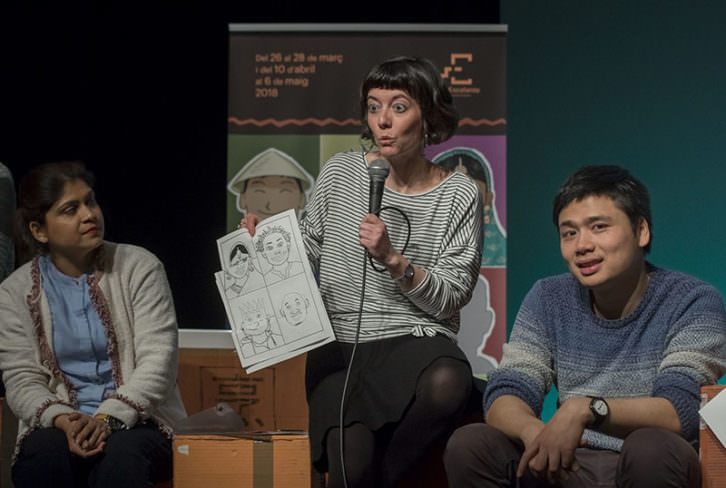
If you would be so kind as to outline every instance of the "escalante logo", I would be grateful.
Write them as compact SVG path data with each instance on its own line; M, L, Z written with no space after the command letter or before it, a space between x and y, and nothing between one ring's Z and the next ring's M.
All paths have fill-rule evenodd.
M466 66L473 62L473 53L451 53L450 58L450 64L444 67L442 78L449 81L451 94L455 97L468 97L480 94L480 89L473 85L473 79L466 74Z

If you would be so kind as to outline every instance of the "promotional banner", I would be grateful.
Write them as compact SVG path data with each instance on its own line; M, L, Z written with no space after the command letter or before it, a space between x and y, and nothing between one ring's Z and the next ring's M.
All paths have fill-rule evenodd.
M480 188L485 205L485 239L480 277L471 302L462 310L459 344L466 353L476 375L484 375L498 364L506 334L506 141L505 75L506 69L506 27L499 25L364 25L231 24L229 28L228 193L227 215L228 231L232 231L247 211L265 218L293 208L303 217L305 203L312 193L319 170L331 156L339 152L362 149L359 85L372 66L392 57L403 55L429 58L437 65L454 98L461 118L456 135L445 143L426 147L425 155L433 162L471 176Z

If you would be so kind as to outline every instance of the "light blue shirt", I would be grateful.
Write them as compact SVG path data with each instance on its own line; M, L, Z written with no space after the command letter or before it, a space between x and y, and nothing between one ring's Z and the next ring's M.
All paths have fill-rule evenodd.
M57 364L76 388L79 411L92 416L102 401L115 390L112 375L111 365L107 351L108 342L103 325L90 299L86 273L76 279L61 273L53 264L49 256L42 256L38 262L42 278L42 285L50 306L53 334L53 347Z

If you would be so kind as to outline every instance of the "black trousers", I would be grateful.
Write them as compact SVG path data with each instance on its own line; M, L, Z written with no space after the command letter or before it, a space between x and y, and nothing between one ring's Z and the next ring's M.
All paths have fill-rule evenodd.
M152 424L140 424L129 430L116 432L107 439L104 452L90 459L85 459L70 453L65 432L56 428L44 428L36 430L26 437L22 443L17 459L12 469L12 479L16 488L88 488L109 488L152 487L155 482L171 479L172 471L172 452L171 441Z
M570 473L569 479L558 486L570 488L631 488L667 487L694 488L700 487L700 466L696 450L680 436L664 429L644 428L633 431L625 440L621 453L583 448L575 450L575 456L580 466L578 471ZM444 458L449 486L458 488L511 487L528 487L537 488L549 486L528 474L516 480L516 472L523 450L521 446L493 427L482 423L467 425L456 430L449 440Z

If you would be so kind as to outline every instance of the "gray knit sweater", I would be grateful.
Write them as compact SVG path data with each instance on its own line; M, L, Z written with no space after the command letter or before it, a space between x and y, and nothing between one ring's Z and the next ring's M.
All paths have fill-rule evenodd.
M679 417L684 438L695 444L698 434L698 414L701 385L715 383L726 371L726 314L721 297L715 288L690 276L658 268L652 268L647 290L635 311L623 319L609 320L596 317L591 310L589 292L570 273L539 280L527 295L516 318L500 367L490 377L484 397L485 412L500 395L515 395L527 403L539 417L545 395L553 384L557 387L561 404L571 397L594 396L617 398L662 397L672 403ZM587 430L588 446L619 450L620 440Z

